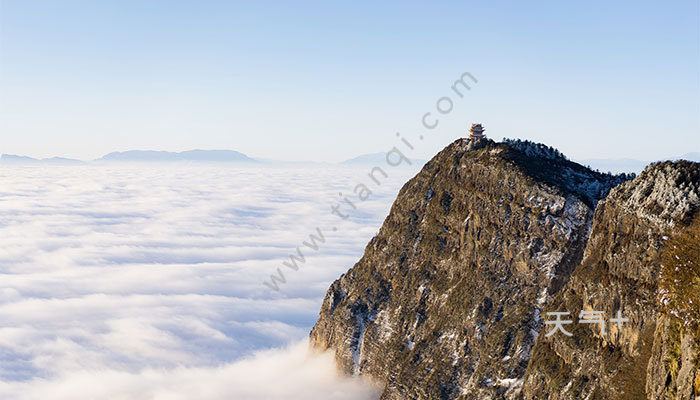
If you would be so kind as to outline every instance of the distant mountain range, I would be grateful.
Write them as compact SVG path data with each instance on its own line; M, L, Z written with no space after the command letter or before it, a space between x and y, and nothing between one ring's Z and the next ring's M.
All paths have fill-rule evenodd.
M21 164L25 165L38 164L63 165L76 165L85 164L85 162L78 160L66 158L58 157L39 159L23 156L4 154L0 155L0 163L5 164Z
M223 162L295 165L326 165L330 164L351 165L382 165L386 163L386 153L375 153L363 155L338 163L332 163L305 161L287 161L250 157L240 152L229 150L193 150L178 152L143 150L134 150L121 152L112 152L92 161L96 163L113 162L214 162ZM86 164L86 161L57 157L40 159L19 155L1 154L0 159L0 164L25 165L75 165ZM422 165L426 160L410 159L413 164ZM409 165L403 163L400 165Z
M311 165L324 164L337 164L350 166L371 165L382 165L386 163L386 153L374 153L361 155L338 163L325 163L300 161L294 162L250 157L240 152L229 150L193 150L178 152L143 150L134 150L121 152L113 152L93 161L96 162L222 162L276 164ZM624 172L641 172L650 161L630 159L583 159L574 161L600 171L617 173ZM85 164L85 161L67 158L57 157L39 159L18 155L3 154L0 158L0 164L25 165L78 165ZM700 162L700 153L692 152L677 158ZM427 161L420 159L409 159L413 165L423 165Z
M386 156L387 158L387 153L374 153L362 155L351 159L346 160L340 163L344 165L382 165L387 163ZM416 159L410 159L411 163L421 165L425 164L428 160ZM392 154L392 163L397 161L393 159L394 157L398 158L398 155L394 156Z
M93 161L96 162L179 162L183 161L196 162L237 162L256 163L258 161L242 153L231 150L194 150L178 152L140 150L133 150L135 151L113 152ZM80 160L58 157L40 159L24 156L7 154L3 154L0 158L0 164L25 165L75 165L86 164L86 162Z
M133 150L135 151L113 152L106 155L96 161L118 161L141 162L162 162L185 161L214 162L258 162L244 154L233 150L194 150L179 152Z

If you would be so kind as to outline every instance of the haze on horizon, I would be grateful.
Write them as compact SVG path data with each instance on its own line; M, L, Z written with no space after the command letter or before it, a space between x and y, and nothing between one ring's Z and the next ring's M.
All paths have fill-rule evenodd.
M409 157L428 159L457 137L464 136L467 123L482 122L491 138L518 137L553 145L574 160L594 158L656 160L700 151L700 65L699 4L695 0L670 3L628 2L493 4L475 2L348 4L261 2L246 4L213 1L201 2L22 2L0 1L0 152L42 158L57 156L91 160L110 152L138 149L177 151L196 149L233 149L254 157L288 160L339 161L367 153L386 151L397 144L396 131L418 144L418 135L426 135ZM455 107L432 132L424 129L420 122L422 114L435 111L436 99L450 95ZM449 88L463 72L470 72L479 80L461 99Z

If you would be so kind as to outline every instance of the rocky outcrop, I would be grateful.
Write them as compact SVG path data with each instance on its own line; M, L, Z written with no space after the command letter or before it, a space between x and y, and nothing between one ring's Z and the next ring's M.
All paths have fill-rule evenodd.
M598 324L573 325L574 336L554 335L548 338L540 336L527 371L523 390L524 398L532 399L695 399L700 397L698 314L700 307L700 224L698 217L700 189L700 164L687 162L665 162L651 165L638 177L613 189L609 196L599 203L583 261L576 269L565 288L546 306L545 311L568 311L575 317L582 310L604 311L608 319L619 312L630 321L620 325L607 323L607 333L602 334Z
M606 195L611 188L629 177L597 173L570 161L548 147L522 142L499 143L483 140L475 144L459 139L439 153L401 190L378 235L371 240L358 263L331 285L323 302L319 318L309 337L316 349L335 351L338 366L347 373L368 375L384 385L383 399L474 399L519 398L526 374L537 383L540 376L528 368L543 325L543 310L560 291L568 289L570 275L583 259L597 201ZM649 337L630 338L631 332L617 332L619 340L653 342L653 327ZM653 270L640 265L639 272L652 280ZM643 294L654 297L654 287Z

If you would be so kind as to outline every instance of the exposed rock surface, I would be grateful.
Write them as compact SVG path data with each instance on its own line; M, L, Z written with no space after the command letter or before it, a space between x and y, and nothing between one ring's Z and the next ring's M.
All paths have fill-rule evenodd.
M543 327L543 310L560 291L568 292L570 275L583 259L597 201L628 177L597 173L567 160L553 149L524 142L494 143L485 139L475 145L459 139L428 162L420 173L403 187L377 236L372 239L358 263L329 287L318 320L310 335L312 345L320 350L332 349L343 372L371 376L386 387L381 399L489 399L522 397L525 374L529 371L531 397L538 398L539 380L550 381L545 358L540 373L530 365L533 348ZM645 300L655 304L656 289L650 285L639 295L644 301L631 298L622 311L637 309L650 314L648 335L633 336L633 331L616 332L619 343L649 343L653 342L655 308L645 309ZM597 242L601 252L613 251L609 265L623 277L627 273L618 248L603 237ZM655 270L643 262L629 273L640 275L639 282L653 281ZM629 225L630 235L646 235L646 226ZM581 349L562 346L569 351L568 360L573 360ZM638 243L640 256L650 241ZM615 225L603 229L602 235L610 235ZM596 217L602 221L609 217L598 212ZM622 239L620 246L637 245ZM667 218L655 209L648 213ZM586 250L589 258L598 251ZM684 212L672 218L683 219ZM641 368L643 380L647 365Z
M527 399L694 399L700 397L700 377L697 358L700 353L697 313L700 302L700 222L698 218L700 187L700 164L687 162L651 164L638 178L614 188L609 196L599 203L582 265L577 267L567 285L546 307L545 311L569 311L574 318L583 310L604 311L607 319L616 315L619 309L629 320L619 330L617 324L608 323L606 334L602 335L598 324L576 324L572 326L573 338L558 334L546 339L543 334L536 345L526 375L523 392ZM667 270L665 286L658 285L663 266ZM680 248L682 239L691 240L690 245ZM676 305L679 296L687 300ZM687 266L679 264L685 257ZM680 279L679 273L687 273Z

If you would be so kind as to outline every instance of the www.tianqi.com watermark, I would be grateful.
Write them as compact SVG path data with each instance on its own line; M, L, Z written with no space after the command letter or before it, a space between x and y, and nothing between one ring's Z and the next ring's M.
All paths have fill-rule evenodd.
M565 329L564 325L573 324L573 320L562 320L562 317L570 315L570 312L546 312L547 317L555 317L555 320L549 320L545 321L545 325L554 325L553 329L548 332L544 337L550 337L559 331L568 336L573 336L573 334ZM579 323L588 324L593 324L600 323L601 336L605 336L606 333L604 316L604 312L600 311L588 311L582 310L579 314ZM609 322L617 324L618 330L622 328L622 323L629 322L629 318L623 318L620 310L618 310L616 317L610 319Z
M359 203L366 201L372 194L371 186L381 186L382 179L386 179L390 176L386 171L386 167L374 166L368 173L369 181L365 183L360 182L352 189L355 199L351 199L352 195L344 195L341 191L339 195L340 199L337 204L331 206L331 213L342 220L347 220L353 212L357 210ZM314 233L309 234L309 240L304 240L296 249L296 253L289 254L289 259L282 262L283 266L293 271L298 271L301 265L306 264L306 256L302 250L302 246L314 251L319 251L322 244L326 244L326 239L321 228L316 226ZM453 110L454 106L453 98L449 96L444 96L437 99L435 105L435 111L425 112L421 118L421 125L428 131L435 129L439 123L439 115L447 115ZM411 161L404 153L407 149L411 151L415 150L414 145L397 131L396 135L400 140L400 146L395 146L386 152L385 160L388 167L397 167L403 164L411 165ZM464 97L464 90L468 91L472 88L466 79L468 78L474 83L479 82L470 72L465 72L451 85L451 90L460 98ZM286 278L281 267L277 267L276 274L270 275L270 282L264 282L265 286L275 291L279 291L279 285L286 283ZM333 231L338 231L336 226L329 228ZM421 135L417 138L422 141L425 137Z

